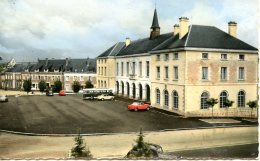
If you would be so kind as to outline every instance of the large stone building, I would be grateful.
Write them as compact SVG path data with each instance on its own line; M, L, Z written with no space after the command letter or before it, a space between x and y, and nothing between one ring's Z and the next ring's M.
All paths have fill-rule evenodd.
M87 58L88 59L47 59L47 58L43 60L38 60L38 62L32 63L17 63L13 65L13 67L8 68L1 76L1 88L8 89L22 89L22 84L24 80L31 79L32 83L32 90L39 90L38 83L43 79L49 87L53 86L56 80L60 80L63 84L63 88L67 91L72 91L71 85L75 80L79 81L83 88L87 79L93 83L95 87L96 81L96 60Z
M107 69L115 69L115 72L109 73L110 80L113 80L108 87L113 88L117 94L126 97L142 100L150 101L152 106L175 112L176 113L187 116L211 116L211 110L206 103L207 98L216 98L219 102L214 108L214 116L242 116L249 115L251 110L246 104L249 100L257 100L258 64L258 49L242 41L237 38L237 22L229 22L227 25L228 29L227 33L213 26L206 26L189 24L189 19L185 17L179 18L179 24L174 25L172 33L160 34L160 28L156 10L155 9L153 20L149 37L132 41L127 38L123 46L122 44L111 58L103 53L97 59L97 69L102 68L100 61L107 60L105 65ZM228 108L223 105L227 99L235 102L232 107ZM96 76L99 83L104 77L102 72ZM107 50L114 50L114 46ZM108 63L109 58L113 60Z

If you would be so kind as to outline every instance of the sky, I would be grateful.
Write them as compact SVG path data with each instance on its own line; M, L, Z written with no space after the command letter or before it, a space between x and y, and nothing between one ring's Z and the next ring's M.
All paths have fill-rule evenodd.
M161 33L173 32L173 25L178 23L178 17L189 17L189 23L192 24L215 26L226 32L228 28L227 22L234 21L238 23L237 36L238 38L255 47L258 47L258 0L156 0L0 0L0 57L6 60L14 58L19 62L37 61L37 59L54 58L95 58L114 44L120 41L124 41L128 37L132 40L149 37L155 5L156 6Z

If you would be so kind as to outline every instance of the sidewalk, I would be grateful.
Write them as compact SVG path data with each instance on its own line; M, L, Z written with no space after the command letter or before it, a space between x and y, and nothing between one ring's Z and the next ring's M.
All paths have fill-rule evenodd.
M27 92L23 91L18 91L8 90L4 90L0 89L0 94L10 96L14 96L19 94L20 95L27 95ZM35 93L33 94L30 92L29 91L28 95L41 95L44 93L37 91L32 91Z
M143 139L147 142L158 144L162 146L165 152L173 152L194 149L199 149L225 146L249 144L250 143L258 143L258 127L236 127L234 128L223 128L207 129L185 130L176 131L154 132L145 133L145 138ZM37 136L29 136L1 133L0 138L0 158L5 159L63 159L67 158L68 152L74 145L73 137L59 137ZM134 134L118 134L98 136L84 136L85 141L91 152L95 158L121 158L125 156L135 142L138 133Z

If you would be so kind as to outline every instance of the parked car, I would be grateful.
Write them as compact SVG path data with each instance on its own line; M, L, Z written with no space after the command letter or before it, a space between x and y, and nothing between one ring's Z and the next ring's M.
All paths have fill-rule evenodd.
M96 97L98 98L96 99L101 100L113 100L114 98L115 97L108 94L102 94Z
M66 96L66 94L64 90L61 90L59 93L60 96Z
M46 91L46 96L53 96L53 92L51 91Z
M128 109L131 110L136 110L134 111L143 110L149 110L151 108L150 104L149 104L142 102L133 102L132 104L128 105Z
M8 102L8 99L6 95L0 95L0 102Z

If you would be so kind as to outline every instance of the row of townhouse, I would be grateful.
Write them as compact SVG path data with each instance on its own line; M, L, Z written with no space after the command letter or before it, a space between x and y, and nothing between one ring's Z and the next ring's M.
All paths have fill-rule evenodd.
M87 58L88 59L72 59L68 58L64 59L46 59L48 58L42 60L38 60L38 62L30 63L15 63L11 66L5 71L1 74L0 83L0 87L4 89L22 89L23 81L26 80L31 79L32 83L32 90L39 90L38 83L43 79L49 87L53 86L56 80L61 80L64 90L68 91L72 91L71 85L75 81L79 81L83 89L86 81L91 81L95 87L96 81L96 60Z
M132 41L128 38L123 42L119 42L114 45L97 57L97 87L113 88L117 94L121 96L139 100L150 101L152 106L175 112L176 113L187 116L211 116L211 109L206 103L207 98L216 98L219 102L214 108L214 116L249 116L252 110L245 104L249 101L258 99L257 83L258 81L258 49L242 41L237 38L237 22L228 22L228 33L225 32L213 26L189 25L189 19L185 17L179 18L179 24L174 25L172 33L161 34L156 9L155 10L150 33L150 37ZM223 103L228 99L235 102L231 108L226 108ZM255 116L257 111L254 111Z

